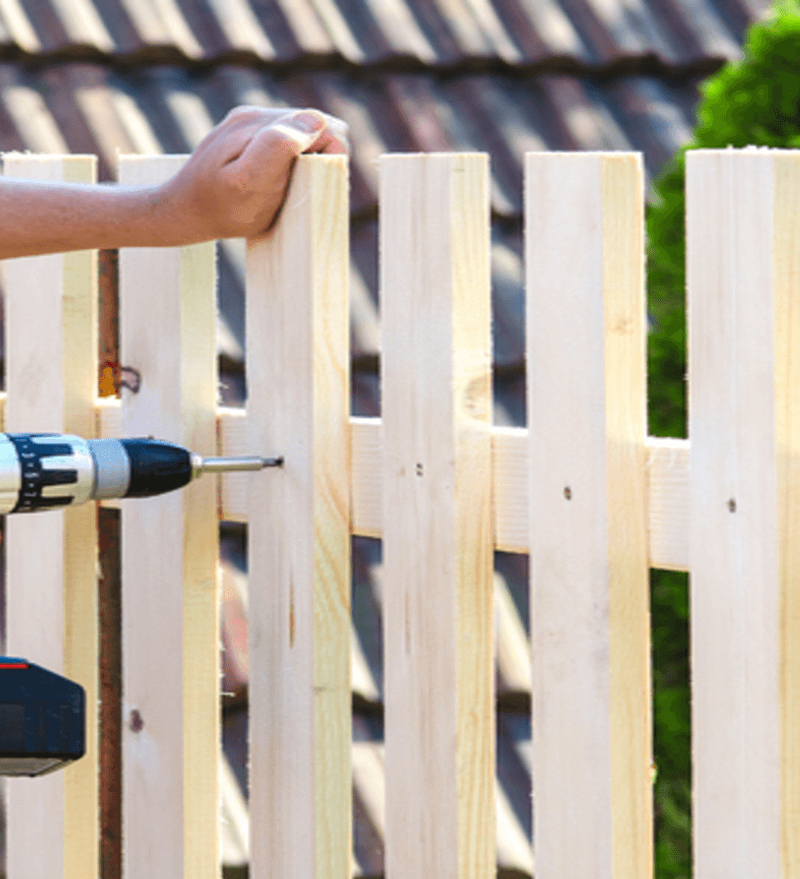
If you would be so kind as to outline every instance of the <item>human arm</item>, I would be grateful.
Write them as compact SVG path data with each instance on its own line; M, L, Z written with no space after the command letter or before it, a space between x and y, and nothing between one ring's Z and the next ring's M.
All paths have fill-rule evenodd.
M241 107L231 112L199 145L180 172L161 186L143 187L49 183L0 178L0 259L85 249L136 246L179 246L217 238L250 237L270 229L284 200L295 159L302 152L341 153L347 149L327 117L314 111L296 111Z

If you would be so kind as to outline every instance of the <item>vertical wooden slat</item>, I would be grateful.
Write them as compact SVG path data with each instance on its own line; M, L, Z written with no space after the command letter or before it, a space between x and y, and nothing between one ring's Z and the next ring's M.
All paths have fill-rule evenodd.
M247 360L249 441L251 453L285 456L284 468L253 475L249 485L249 653L251 876L255 879L346 879L351 871L351 741L349 463L348 199L346 158L339 156L306 156L297 160L290 192L278 225L269 236L249 241L247 260Z
M386 697L386 868L389 879L416 879L423 876L471 879L494 876L496 870L493 570L491 500L491 361L489 255L488 160L485 155L384 156L381 161L381 245L384 621Z
M12 517L7 524L8 630L7 650L73 678L85 688L87 700L87 756L62 772L37 780L9 779L8 868L9 877L93 877L98 871L97 656L97 592L96 569L97 540L94 505L86 505L73 510ZM97 370L97 254L86 252L13 260L5 263L7 378L6 430L20 432L47 431L93 436ZM57 157L10 155L4 157L5 175L50 181L95 182L96 158L89 156Z
M195 879L211 879L219 874L219 711L217 549L218 544L217 499L215 480L207 475L185 489L157 498L122 502L123 784L124 875L128 876L191 876ZM174 441L204 455L214 454L216 442L216 311L214 242L180 249L127 249L120 252L120 360L141 373L141 390L136 394L123 391L122 436L148 436ZM120 157L120 183L154 185L175 173L186 157Z
M800 879L800 716L800 549L800 362L800 173L800 152L777 154L774 166L774 234L776 435L778 499L778 523L780 662L779 677L780 693L781 863L783 879Z
M533 656L533 736L534 856L537 879L638 879L652 875L652 829L648 582L644 460L645 424L645 323L643 261L643 188L640 156L613 154L530 154L526 156L526 230L531 609Z
M797 602L799 562L797 459L800 449L798 265L800 202L800 154L793 151L693 151L687 155L687 277L689 298L691 490L690 541L693 707L693 807L696 877L800 877L798 789L800 782L800 677L800 614Z

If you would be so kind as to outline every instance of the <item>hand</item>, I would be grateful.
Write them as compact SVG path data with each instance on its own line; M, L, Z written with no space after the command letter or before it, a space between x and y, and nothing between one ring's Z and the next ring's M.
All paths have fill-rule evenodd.
M119 186L37 182L0 177L0 259L96 248L180 246L197 242L230 237L252 237L270 229L284 200L296 157L302 152L345 153L344 124L317 111L237 107L203 140L180 172L161 186Z
M295 159L302 153L346 153L346 141L335 132L344 130L344 124L317 111L240 107L233 110L200 144L180 172L158 190L155 204L166 209L173 221L181 225L187 241L198 241L218 238L251 237L270 230L284 201Z

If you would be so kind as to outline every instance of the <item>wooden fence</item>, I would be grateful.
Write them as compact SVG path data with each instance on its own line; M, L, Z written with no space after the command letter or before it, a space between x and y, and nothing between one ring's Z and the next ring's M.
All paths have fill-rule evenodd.
M643 176L639 154L528 154L525 159L528 430L492 426L488 161L482 154L385 156L381 160L382 419L349 418L347 163L343 157L302 157L280 224L268 239L249 241L247 263L247 411L216 409L214 244L180 248L120 252L121 361L141 373L141 390L110 404L97 402L95 253L9 261L6 265L7 430L50 430L102 436L151 434L208 452L283 454L282 471L203 480L164 498L122 503L124 876L206 878L218 876L219 749L217 519L247 520L249 539L251 877L255 879L335 879L351 872L350 533L381 536L384 549L386 865L388 879L484 879L495 871L493 549L531 553L534 850L536 879L638 879L652 875L652 829L648 566L691 570L695 877L800 878L800 209L800 152L727 150L689 153L687 178L691 441L646 438ZM89 507L7 521L8 651L62 671L85 685L92 710L98 696L95 510ZM8 783L8 879L94 878L98 861L97 721L90 709L88 756L62 773ZM5 174L40 179L91 180L92 157L5 156ZM122 183L155 183L176 171L181 157L122 157Z

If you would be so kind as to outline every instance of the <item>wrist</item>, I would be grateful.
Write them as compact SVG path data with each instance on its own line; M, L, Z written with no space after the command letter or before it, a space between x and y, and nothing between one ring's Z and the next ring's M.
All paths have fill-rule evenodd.
M158 185L135 187L120 191L121 213L128 216L127 231L120 236L121 243L116 246L150 247L184 246L204 239L204 230L197 225L197 214L181 203L180 193L176 192L171 180Z

